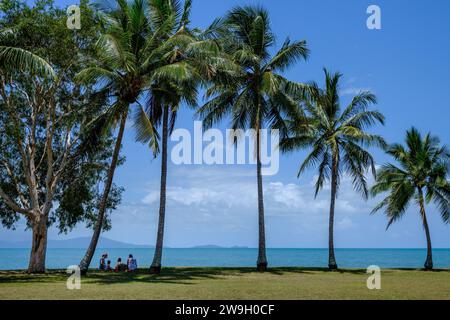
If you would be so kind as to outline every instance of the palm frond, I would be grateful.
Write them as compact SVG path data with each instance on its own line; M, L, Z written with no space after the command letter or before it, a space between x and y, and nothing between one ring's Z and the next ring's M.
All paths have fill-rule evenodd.
M275 55L268 64L268 67L273 70L285 71L287 68L296 62L301 59L307 60L309 56L309 49L307 48L306 41L302 40L303 41L296 41L292 43L289 39L286 39L281 49Z
M134 115L134 123L133 125L135 129L136 133L136 141L146 144L148 144L153 153L155 157L159 152L159 146L158 142L159 138L159 135L154 125L145 111L142 105L138 104L137 110Z
M377 100L375 95L369 91L362 91L352 99L352 101L343 112L339 120L337 120L341 123L348 123L348 120L353 117L366 111L368 106L372 104L376 104ZM382 119L384 120L384 118L380 113Z
M55 72L49 63L42 58L26 50L19 48L12 47L0 46L0 68L7 70L18 70L27 71L39 74L53 78L55 77Z

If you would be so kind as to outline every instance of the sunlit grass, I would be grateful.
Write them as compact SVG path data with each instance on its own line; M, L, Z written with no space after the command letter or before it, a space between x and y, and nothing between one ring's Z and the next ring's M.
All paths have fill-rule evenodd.
M149 275L145 269L134 273L108 273L93 271L82 278L81 290L67 290L66 285L67 276L64 271L52 271L44 275L31 275L17 271L0 271L0 299L223 299L227 300L232 299L450 299L450 270L427 272L420 270L382 270L382 290L368 290L366 284L368 276L364 270L343 270L332 272L323 269L301 268L275 268L265 273L257 273L251 268L164 268L162 275Z

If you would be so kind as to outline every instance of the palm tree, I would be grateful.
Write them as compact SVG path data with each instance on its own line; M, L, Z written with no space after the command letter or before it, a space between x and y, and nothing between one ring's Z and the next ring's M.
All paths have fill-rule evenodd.
M180 83L172 84L169 82L159 84L159 88L165 89L155 94L152 100L148 105L148 110L149 120L156 125L161 125L161 169L160 192L160 202L156 244L155 248L154 257L150 269L150 273L157 274L161 273L163 246L165 221L166 201L167 171L167 159L168 138L174 127L176 120L179 107L183 101L192 107L196 105L197 97L197 80L193 78L191 81L187 81L184 86ZM145 139L146 135L141 136Z
M384 124L384 116L377 111L368 110L369 105L376 103L376 98L371 92L362 92L353 98L350 104L341 112L341 107L339 93L339 81L341 77L340 73L331 74L325 69L326 85L324 89L320 89L316 83L310 84L311 100L303 102L306 112L304 116L300 111L297 116L288 119L288 128L291 133L289 137L282 140L280 144L280 149L285 152L310 147L312 150L302 163L298 173L298 177L309 167L318 166L318 176L315 186L315 197L322 188L325 182L331 181L331 196L329 218L329 270L337 269L334 248L334 229L335 203L342 174L344 172L351 176L354 187L359 192L367 199L369 194L365 174L369 168L375 176L375 168L374 161L371 155L363 146L385 146L385 141L379 136L368 133L364 130L378 122Z
M101 14L104 31L98 42L97 55L92 66L82 71L78 76L79 80L89 82L94 81L102 85L100 92L106 93L114 97L114 102L92 126L97 130L92 130L91 135L95 138L102 130L114 128L119 122L119 129L113 154L101 201L99 205L98 215L90 245L80 264L81 272L86 272L93 257L104 220L106 206L119 156L123 136L130 107L136 104L135 121L137 128L137 140L147 142L156 156L159 151L158 140L159 136L144 107L139 102L140 97L145 93L149 102L155 104L160 103L158 92L165 90L157 85L164 81L181 81L189 76L189 68L181 62L177 54L179 46L190 41L183 33L173 33L175 26L187 19L188 6L181 10L179 1L173 0L148 0L148 4L141 0L135 0L130 4L123 0L117 0L118 9Z
M444 223L450 223L450 184L447 178L449 173L450 155L449 150L444 146L439 146L439 139L428 134L423 138L416 128L411 128L406 135L406 146L395 144L389 146L385 151L390 155L401 165L386 164L378 171L376 183L371 190L373 196L389 191L389 195L374 208L373 213L384 209L389 220L387 228L394 222L402 218L413 198L419 207L427 242L427 256L424 266L427 271L433 269L431 238L425 208L425 203L434 202L439 210Z
M0 30L0 68L0 72L4 72L8 70L19 70L33 72L50 77L54 77L55 74L53 69L47 61L31 52L21 48L14 47L8 46L1 44L1 43L6 41L8 38L12 38L15 36L14 29L9 28Z
M172 63L159 69L156 73L156 81L152 88L152 94L147 104L146 112L149 122L161 127L161 165L160 198L157 238L153 260L150 269L150 273L157 274L161 273L166 208L167 166L167 158L168 136L172 133L180 106L183 103L192 108L197 106L197 88L221 73L229 73L230 66L226 60L222 59L220 48L217 42L209 36L217 27L217 21L204 31L189 28L189 15L192 1L186 1L182 12L180 6L172 6L164 13L167 17L171 15L181 17L174 21L170 32L165 35L165 42L176 48L171 54L169 59ZM139 141L146 142L148 135L140 121L135 124L139 133ZM183 76L176 76L179 71ZM175 72L175 76L171 73Z
M222 28L218 33L222 39L225 52L238 69L238 73L222 74L207 91L207 98L211 99L198 110L198 114L202 117L206 128L219 121L226 115L230 114L232 119L232 129L254 129L256 134L257 185L258 195L259 247L257 263L257 269L264 272L267 268L264 214L263 191L261 164L261 150L260 131L266 124L273 125L278 122L283 111L291 107L290 99L287 94L301 91L303 86L294 84L279 74L300 59L307 59L309 52L304 41L291 42L286 40L279 51L271 57L269 52L275 41L275 37L271 30L268 12L264 8L247 6L233 8L225 17Z

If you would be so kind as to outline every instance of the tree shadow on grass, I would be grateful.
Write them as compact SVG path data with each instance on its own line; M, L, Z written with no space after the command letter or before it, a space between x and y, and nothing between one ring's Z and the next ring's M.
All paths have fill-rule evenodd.
M103 272L96 270L92 270L86 275L82 277L82 281L87 284L95 284L104 285L134 283L157 283L172 284L195 285L197 281L206 280L217 280L248 275L249 274L260 275L263 280L265 276L282 276L290 274L302 274L320 277L321 275L332 274L341 274L362 275L366 274L366 269L341 269L330 271L326 268L274 267L263 273L258 272L253 268L213 268L191 267L168 267L163 269L160 275L149 274L148 269L140 269L134 272L124 272L120 273L110 272ZM28 274L24 271L0 271L0 284L11 283L46 283L65 282L69 275L66 274L65 270L50 270L45 274L40 274L36 275ZM422 269L382 269L383 273L389 272L402 271L419 271ZM435 270L434 272L450 271L448 270Z
M102 284L139 283L154 283L177 284L195 284L195 281L202 280L217 280L232 276L243 276L247 274L269 275L282 276L288 273L302 273L307 274L327 271L327 269L315 268L270 268L264 273L257 272L254 268L206 268L196 267L172 268L163 268L161 274L158 275L150 274L147 269L140 269L135 272L124 272L120 273L110 272L103 272L96 270L92 270L86 275L81 278L87 284ZM66 281L69 275L66 274L65 270L51 270L44 274L28 274L24 271L0 271L0 284L5 283L52 283ZM346 273L364 273L364 270L340 270L337 272Z
M212 268L190 267L185 267L181 268L163 268L160 275L149 274L147 270L141 269L136 272L130 273L100 273L102 272L89 273L87 281L99 284L110 284L136 282L151 283L186 284L195 284L195 281L202 280L216 280L225 279L232 276L236 277L243 276L250 274L259 275L263 278L266 276L283 276L289 274L308 274L320 276L320 273L329 273L328 269L324 268L304 268L286 267L270 268L265 272L258 272L253 268ZM346 269L334 271L342 274L346 273L353 274L366 274L366 270L354 269L355 270Z
M241 275L247 273L254 272L252 269L244 270L240 268L233 269L217 268L163 268L161 274L157 275L149 273L148 269L140 269L134 272L104 272L96 270L92 270L82 277L82 281L87 284L98 284L102 285L128 283L154 283L177 284L194 284L195 280L218 279L233 275ZM64 270L49 270L44 274L29 274L24 271L0 271L0 284L13 283L52 283L66 281L69 276Z
M59 270L53 270L47 273L43 274L29 274L24 270L17 270L15 271L0 271L0 284L7 283L52 283L60 281L66 281L68 277L65 271Z
M150 283L179 284L192 285L196 280L215 279L219 279L223 274L219 271L214 271L212 270L204 271L185 268L179 269L163 268L161 274L158 275L154 274L150 274L148 270L142 269L132 272L113 273L107 272L102 273L100 272L89 272L84 280L88 283L93 283L103 285L126 283Z
M216 280L225 279L231 276L241 276L252 273L259 274L254 268L215 268L185 267L183 268L163 268L161 274L157 275L148 273L148 270L141 269L136 272L130 273L103 273L97 272L88 274L88 282L100 284L110 284L136 282L149 283L180 284L192 285L199 280ZM287 272L277 269L272 269L264 274L280 275L281 276Z

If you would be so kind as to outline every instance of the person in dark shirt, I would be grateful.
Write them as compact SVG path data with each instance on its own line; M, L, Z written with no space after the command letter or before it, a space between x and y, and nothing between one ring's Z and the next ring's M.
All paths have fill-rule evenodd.
M102 255L99 263L99 270L104 270L102 271L106 270L106 258L109 256L106 253Z
M104 270L108 271L112 271L111 262L111 260L108 260L107 262L106 269Z

